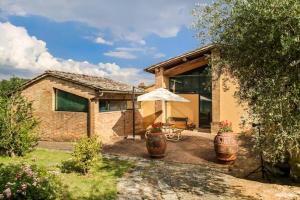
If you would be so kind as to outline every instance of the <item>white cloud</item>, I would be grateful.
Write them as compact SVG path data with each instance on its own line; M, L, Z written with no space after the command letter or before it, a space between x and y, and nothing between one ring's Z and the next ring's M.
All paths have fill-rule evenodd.
M139 46L141 47L118 47L111 51L104 53L104 55L112 57L120 58L125 59L134 59L138 58L138 55L142 55L140 54L147 55L151 55L155 54L156 50L156 48L155 47L151 47L141 46L143 47Z
M166 56L165 54L161 53L157 53L152 57L157 58L162 58Z
M147 42L143 39L150 34L155 34L161 37L172 37L176 36L182 26L189 26L192 21L191 10L199 0L145 0L128 0L124 1L116 0L91 0L87 1L77 0L67 1L69 0L53 0L49 1L39 0L32 0L28 1L20 0L0 0L0 10L8 15L37 15L46 17L59 22L74 21L85 23L100 30L109 29L116 38L126 40L143 45ZM203 3L209 0L202 0Z
M111 51L104 53L104 55L117 58L128 59L136 59L137 57L137 56L130 52L126 51L117 50L115 51Z
M7 73L12 75L18 72L22 72L22 74L34 74L42 72L46 70L57 70L94 75L111 77L111 78L125 82L138 83L140 79L147 79L147 75L140 75L142 70L135 68L122 68L114 63L105 63L93 64L86 61L83 62L75 61L71 59L66 60L57 58L49 53L45 42L37 39L37 38L28 34L26 29L22 27L17 27L9 23L0 23L0 77L2 78L7 77Z
M144 48L138 47L117 47L116 50L120 51L135 52L139 52L144 51Z
M100 44L111 45L109 46L113 45L113 42L105 40L104 38L99 36L99 38L98 36L95 40L96 43Z

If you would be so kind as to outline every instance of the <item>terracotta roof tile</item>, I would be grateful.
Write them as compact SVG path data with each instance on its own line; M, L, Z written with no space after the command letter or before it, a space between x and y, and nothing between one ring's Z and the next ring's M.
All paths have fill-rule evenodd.
M132 86L124 83L113 80L108 78L96 76L87 75L83 74L72 73L60 71L46 71L45 73L33 79L26 84L29 84L42 77L49 75L59 78L88 87L95 89L109 91L132 92ZM139 88L136 88L135 92L143 92L143 90Z

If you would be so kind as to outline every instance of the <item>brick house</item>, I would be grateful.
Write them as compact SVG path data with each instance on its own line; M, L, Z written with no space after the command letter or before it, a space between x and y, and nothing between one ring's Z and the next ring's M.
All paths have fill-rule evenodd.
M33 103L32 104L35 116L39 119L40 123L39 127L41 140L60 141L73 141L83 136L89 136L96 135L100 137L103 143L109 143L114 136L125 136L133 133L133 111L132 106L133 90L132 86L106 78L79 74L56 71L46 71L46 72L34 78L23 85L22 95ZM139 109L135 109L135 120L136 132L142 131L142 118ZM138 88L135 91L136 96L144 92Z

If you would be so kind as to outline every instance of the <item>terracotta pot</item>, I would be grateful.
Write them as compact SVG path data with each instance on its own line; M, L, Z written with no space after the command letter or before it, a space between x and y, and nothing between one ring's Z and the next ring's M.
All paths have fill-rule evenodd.
M232 132L227 132L229 133L218 133L215 137L214 142L214 146L216 154L218 160L224 162L231 162L236 160L237 156L238 143L236 137Z
M154 133L148 132L150 133L146 133L145 138L146 136L146 145L148 152L149 153L151 157L164 157L165 155L166 148L167 146L166 139L165 135L161 132Z

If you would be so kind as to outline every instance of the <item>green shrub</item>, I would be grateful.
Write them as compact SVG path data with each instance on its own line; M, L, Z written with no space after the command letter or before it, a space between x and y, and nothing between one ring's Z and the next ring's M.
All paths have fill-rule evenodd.
M63 188L60 180L55 173L50 173L43 168L23 163L24 164L20 164L0 165L0 199L9 199L16 200L23 199L44 200L61 199L63 195Z
M37 143L38 137L37 133L36 128L38 124L35 118L33 117L31 103L27 102L21 95L20 93L16 93L10 96L0 96L0 149L0 153L11 156L17 155L18 156L22 156L31 150Z
M72 158L68 160L62 162L62 172L73 172L71 171L79 172L85 174L89 171L92 166L96 163L99 158L99 154L101 149L101 145L94 136L91 138L83 138L74 146L74 150L72 154Z

